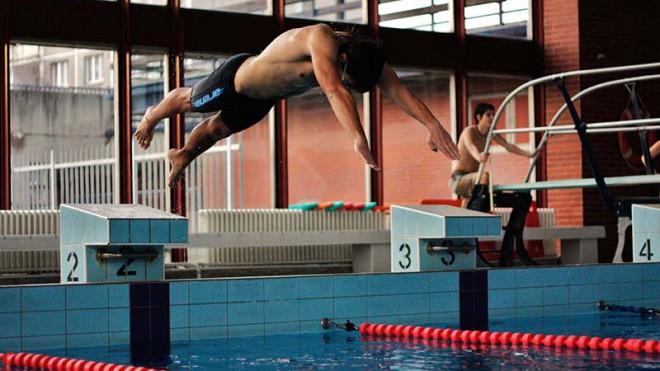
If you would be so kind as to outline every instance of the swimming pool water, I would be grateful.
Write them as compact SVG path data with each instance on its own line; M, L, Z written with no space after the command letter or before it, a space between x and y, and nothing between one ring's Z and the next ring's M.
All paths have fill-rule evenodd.
M188 343L172 343L172 354L168 369L173 370L269 369L293 369L306 370L322 368L341 369L523 369L543 370L575 368L594 369L660 369L660 355L651 355L626 352L556 349L543 347L462 346L450 345L441 342L420 340L402 341L363 337L356 333L347 333L342 330L332 330L321 334L285 335L195 341ZM650 319L627 313L602 312L596 314L501 320L490 320L490 331L504 331L652 339L660 340L660 319ZM67 356L128 364L130 359L127 349L83 349L68 352ZM438 327L456 326L456 324L437 324Z

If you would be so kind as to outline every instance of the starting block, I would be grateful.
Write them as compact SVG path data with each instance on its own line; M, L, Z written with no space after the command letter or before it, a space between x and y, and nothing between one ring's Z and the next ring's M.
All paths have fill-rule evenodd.
M660 246L660 204L632 204L632 218L633 262L637 263L650 262L660 262L660 254L657 250Z
M164 244L180 244L188 242L188 222L187 218L137 204L78 204L74 205L62 204L60 208L60 268L61 283L74 283L127 281L164 280Z
M392 205L391 210L391 272L398 272L435 271L442 270L476 268L476 257L477 239L481 237L499 237L501 233L501 221L499 216L450 206L437 205L404 206Z

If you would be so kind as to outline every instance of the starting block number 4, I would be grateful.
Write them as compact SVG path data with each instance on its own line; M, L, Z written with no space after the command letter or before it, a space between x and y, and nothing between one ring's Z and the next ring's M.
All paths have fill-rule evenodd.
M656 251L660 248L660 205L638 205L636 204L632 206L632 228L633 250L633 262L637 263L652 262L660 262L660 251Z

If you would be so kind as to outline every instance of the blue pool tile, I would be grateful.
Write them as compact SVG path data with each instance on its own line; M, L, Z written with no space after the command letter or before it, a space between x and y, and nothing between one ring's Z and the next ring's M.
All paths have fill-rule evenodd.
M398 295L399 309L399 314L403 315L429 313L429 294L411 294L409 295Z
M646 264L642 264L642 275L643 281L659 281L660 279L660 263L650 263Z
M460 222L459 218L455 218L449 217L445 219L445 229L446 237L450 237L459 236L460 228Z
M66 339L67 343L67 348L97 347L109 347L109 338L108 333L94 333L92 334L69 334Z
M334 297L361 296L367 295L367 286L366 279L364 275L347 275L343 276L334 276Z
M543 268L524 268L520 269L514 269L516 282L516 287L522 288L523 287L539 287L543 286Z
M190 328L189 336L191 341L195 340L218 339L222 339L227 337L228 330L226 326L212 326L210 327L198 327Z
M0 313L9 312L21 312L21 294L19 288L0 288Z
M543 312L543 308L539 306L540 307L516 307L516 317L520 318L531 317L539 317L544 315Z
M434 312L459 311L459 296L458 292L447 292L445 293L433 293L429 295L429 311Z
M0 349L4 352L18 352L22 351L21 346L21 338L17 337L15 338L0 338Z
M598 284L617 283L619 278L619 270L618 265L610 264L603 264L594 267L595 281Z
M488 218L488 235L493 236L500 236L502 232L502 228L501 221L499 218Z
M230 326L228 329L228 335L230 338L239 337L245 337L264 336L265 332L265 327L263 323L259 324L245 325Z
M542 305L542 288L522 288L520 289L516 289L515 293L516 301L516 307L533 307Z
M109 332L124 332L130 330L130 308L111 308L109 311Z
M186 243L188 240L188 219L174 219L170 221L170 243Z
M596 300L602 300L607 302L615 300L618 300L619 296L619 292L618 287L620 286L616 283L607 283L605 284L600 284L596 286L596 290L595 297Z
M544 268L539 270L542 272L543 286L565 286L569 284L568 277L568 268L561 267L559 268Z
M0 338L19 337L21 336L21 313L0 313ZM0 349L0 351L4 351L4 349Z
M429 313L429 322L435 325L446 327L453 327L458 328L458 324L460 319L460 313L457 311L452 311L448 312L444 312L432 313L434 312Z
M264 279L237 279L237 280L228 280L228 302L246 302L264 300Z
M333 277L328 276L326 277L301 277L299 283L300 281L300 298L332 298L334 294L334 288Z
M189 282L186 281L182 282L169 282L169 289L170 305L185 304L189 304L190 300L190 287ZM197 293L199 294L200 289Z
M190 320L189 316L190 316L189 310L190 306L186 305L171 305L170 308L170 328L186 328L190 327Z
M354 320L354 318L359 317L367 317L367 308L366 297L349 297L345 298L334 298L334 305L335 319L342 322L348 319Z
M655 308L660 307L660 299L656 298L644 298L643 301L643 305L644 307L648 307Z
M516 309L515 307L511 307L509 308L503 308L499 309L495 308L489 308L489 319L491 320L504 319L510 319L515 317L516 315Z
M26 352L31 352L39 350L66 349L66 336L62 334L63 335L45 336L41 336L25 337L22 339L23 351Z
M113 347L114 346L126 346L130 345L130 332L111 332L108 334L109 340L109 346Z
M22 290L22 312L34 311L57 310L65 310L65 287L24 287Z
M232 303L228 304L228 326L250 324L264 324L264 302L248 302L246 303Z
M598 299L594 296L597 290L595 285L585 285L583 286L569 286L569 304L576 304L593 303Z
M657 283L659 282L653 281L646 281L642 283L642 286L643 298L648 299L660 299L660 284Z
M619 295L618 300L637 300L642 299L642 282L620 282L619 285Z
M190 340L190 333L191 329L189 328L171 328L170 331L170 340L172 343L177 342L188 343ZM203 329L201 328L195 328L198 329Z
M130 242L129 227L129 221L124 219L115 219L110 221L110 228L109 226L110 234L110 242L115 243L126 243Z
M102 285L82 285L66 286L66 304L67 310L74 309L106 308L109 306L108 295L108 286L104 284Z
M597 307L594 303L589 303L591 304L570 304L569 306L571 315L582 314L588 314L596 312L598 310Z
M326 330L323 330L319 324L319 319L315 319L317 320L309 321L302 321L299 323L300 333L303 334L314 334L324 332L325 334Z
M570 306L566 304L562 305L544 305L543 308L543 315L546 316L562 316L567 314L570 313Z
M108 332L109 328L109 309L86 309L84 310L70 310L66 312L66 324L68 334L82 334L91 333Z
M170 233L169 228L170 224L168 220L163 220L152 219L150 222L150 242L155 243L169 243L169 237Z
M576 286L581 285L588 285L596 283L595 281L596 271L594 266L582 266L580 267L572 267L568 268L569 277L569 281L570 285Z
M425 293L429 292L429 281L428 274L424 273L413 273L411 274L397 274L396 276L398 279L398 293Z
M393 317L397 323L409 325L424 325L429 323L430 314L419 314L401 315Z
M265 336L278 335L294 334L296 335L300 333L299 321L293 322L271 323L265 323Z
M265 323L280 322L286 322L299 321L300 304L299 300L288 300L284 301L271 301L265 303Z
M544 287L542 293L542 302L544 306L549 305L565 305L569 303L568 296L568 286L552 286L548 287Z
M394 315L398 314L398 309L397 300L390 296L372 296L367 298L367 313L369 318L372 318L373 316Z
M219 303L226 303L228 298L228 285L226 280L209 280L207 281L191 281L189 284L189 290L190 304Z
M390 274L378 274L374 275L367 275L367 295L371 296L374 295L394 295L398 293L398 275Z
M453 272L436 272L426 273L429 283L429 292L444 292L459 291L459 273L455 271Z
M320 298L318 299L306 299L300 301L300 321L311 320L317 320L321 318L335 318L334 312L333 299L329 298Z
M129 238L131 243L150 243L150 225L149 220L143 219L131 219L130 222L130 234Z
M109 301L109 305L111 308L122 307L130 307L129 290L129 284L109 284L108 287Z
M189 310L190 326L193 327L218 326L227 326L227 304L199 304L197 305L190 305Z
M265 299L269 301L275 300L298 299L300 295L300 278L274 278L272 279L265 280Z
M622 264L618 265L619 271L619 282L640 282L642 278L642 274L643 264Z
M23 336L34 336L57 335L61 335L65 334L65 316L64 311L46 311L42 312L22 312L22 328Z
M490 290L488 294L488 305L489 309L496 309L513 308L516 306L515 291L512 289L498 289L494 290Z
M488 285L489 289L497 289L512 288L516 287L515 270L511 269L492 269L488 271Z

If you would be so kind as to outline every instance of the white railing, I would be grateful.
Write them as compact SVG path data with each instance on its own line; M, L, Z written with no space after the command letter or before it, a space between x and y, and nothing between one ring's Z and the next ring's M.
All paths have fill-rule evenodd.
M12 157L12 208L23 210L57 210L60 203L113 203L115 198L113 188L115 172L115 159L111 145L91 147L83 147L62 151L51 151L44 153L20 153ZM234 172L232 166L235 162L230 153L240 150L240 143L233 143L228 140L222 144L212 147L197 159L186 169L185 176L187 189L186 204L192 232L196 232L197 220L197 210L204 208L233 208L235 193L232 177L242 175L241 156L238 156L238 171ZM167 177L169 170L163 140L155 137L148 151L135 153L133 157L133 187L135 202L158 209L169 211L170 207L168 198ZM239 187L238 192L239 200L242 191Z

